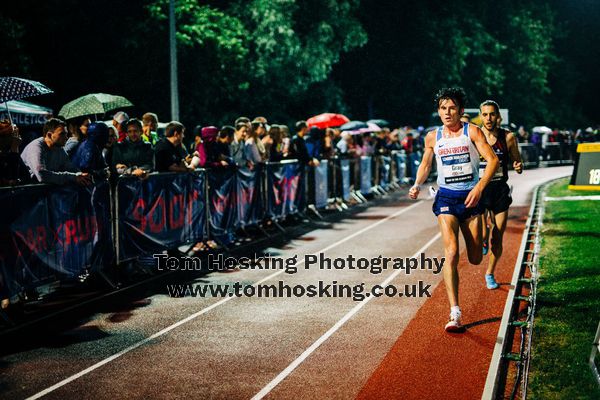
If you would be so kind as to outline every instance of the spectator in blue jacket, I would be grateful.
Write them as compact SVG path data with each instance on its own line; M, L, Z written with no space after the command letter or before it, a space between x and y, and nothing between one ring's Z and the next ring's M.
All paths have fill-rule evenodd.
M87 139L79 145L76 152L72 158L72 164L83 172L89 173L100 178L106 177L107 171L106 172L107 165L104 159L102 152L108 141L109 135L108 127L102 122L96 122L89 125L87 132Z

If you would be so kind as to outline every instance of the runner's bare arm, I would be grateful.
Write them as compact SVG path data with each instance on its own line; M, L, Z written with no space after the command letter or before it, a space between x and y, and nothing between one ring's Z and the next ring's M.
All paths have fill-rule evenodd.
M508 149L512 160L513 160L513 167L516 172L520 174L522 173L523 167L522 161L518 147L517 139L512 132L508 132L506 136L506 140Z
M417 199L420 191L420 185L425 182L431 170L431 166L433 158L434 152L433 146L435 145L435 131L431 131L426 135L424 147L424 151L421 162L417 172L415 184L411 188L409 191L409 197L412 199Z
M483 133L479 127L470 124L469 129L469 135L482 157L486 160L487 164L483 176L470 192L465 200L466 207L473 207L477 205L481 196L483 189L487 186L499 165L499 161L491 147L487 142Z

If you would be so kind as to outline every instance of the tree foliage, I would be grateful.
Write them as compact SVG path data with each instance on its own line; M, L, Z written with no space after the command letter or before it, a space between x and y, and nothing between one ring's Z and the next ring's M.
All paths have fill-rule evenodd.
M322 112L344 112L354 119L381 117L403 124L426 124L433 109L432 97L436 90L445 85L461 85L468 91L470 108L491 97L510 110L511 121L528 125L590 123L596 119L594 103L600 80L595 65L599 56L595 41L600 15L600 3L587 0L570 5L558 0L508 0L501 2L437 1L433 0L385 2L374 0L177 0L177 35L181 118L186 125L230 123L237 115L266 115L272 120L288 122ZM99 0L91 3L72 0L11 0L5 5L0 23L0 69L4 75L17 75L39 80L55 90L55 95L38 98L55 109L70 100L87 93L99 91L124 95L138 105L133 114L156 111L162 121L170 119L168 0Z

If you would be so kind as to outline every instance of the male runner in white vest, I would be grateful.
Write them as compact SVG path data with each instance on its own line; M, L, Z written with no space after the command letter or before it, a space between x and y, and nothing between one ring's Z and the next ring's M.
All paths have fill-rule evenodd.
M459 256L459 242L458 233L461 229L466 245L469 262L476 265L480 264L482 259L482 248L481 209L478 205L482 192L491 179L498 166L498 159L487 142L483 133L479 127L459 121L464 111L465 95L463 88L443 88L435 95L435 103L443 125L437 129L427 133L422 161L418 170L415 184L409 191L410 199L417 199L422 185L430 174L432 158L436 157L438 176L437 182L439 187L433 206L433 212L437 216L444 244L446 258L443 269L443 275L451 310L450 319L444 329L449 332L459 332L464 330L461 320L458 291L459 279L457 268ZM479 177L479 154L488 162L483 177Z

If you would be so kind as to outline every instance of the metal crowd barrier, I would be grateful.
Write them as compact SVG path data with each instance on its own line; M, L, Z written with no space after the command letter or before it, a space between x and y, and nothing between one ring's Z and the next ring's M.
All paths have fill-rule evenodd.
M83 280L91 272L99 272L142 256L209 239L217 239L226 244L235 231L254 225L260 225L266 220L278 221L290 215L304 211L307 205L324 208L332 204L340 210L346 208L349 201L365 202L367 196L383 194L405 180L405 152L395 152L388 156L366 157L359 159L334 158L322 161L319 167L305 168L293 160L257 165L254 171L243 168L200 169L193 173L153 173L143 180L129 176L121 176L109 185L109 181L98 182L92 187L41 185L0 188L0 207L15 211L2 214L0 234L4 240L0 246L0 271L2 278L0 293L9 297L23 291L49 282L75 278ZM49 249L47 242L36 254L36 241L43 242L36 235L37 219L48 231L44 237L52 238L51 245L58 248L68 241L69 249ZM93 227L87 238L73 236L87 224ZM87 214L94 216L83 220L76 219ZM31 254L24 256L24 249L30 248ZM54 204L70 204L67 208ZM63 237L56 233L61 228ZM16 216L17 222L8 216Z
M366 156L351 158L337 156L321 161L319 166L306 168L308 208L316 212L328 208L335 208L339 210L347 208L347 202L363 203L367 201L367 197L384 195L391 190L399 188L400 184L407 181L406 168L407 157L404 151L394 151L387 155Z
M574 158L576 151L576 144L558 143L547 143L544 147L540 144L524 143L519 143L518 146L525 168L537 168L541 166L564 165L569 165L574 163Z

